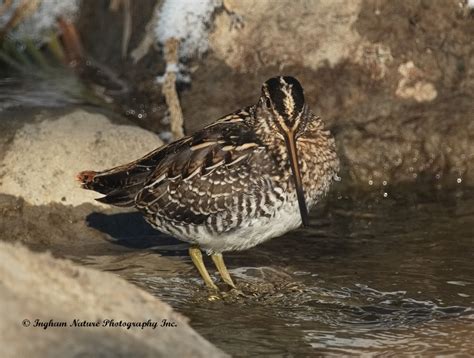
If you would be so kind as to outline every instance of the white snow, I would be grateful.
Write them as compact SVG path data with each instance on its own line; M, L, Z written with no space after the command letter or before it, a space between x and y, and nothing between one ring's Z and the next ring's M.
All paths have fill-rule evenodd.
M157 76L156 80L158 84L163 84L165 80L166 74L170 72L175 72L176 74L176 79L178 82L185 83L189 83L191 82L191 78L189 74L187 72L187 68L181 63L176 64L174 63L167 63L166 69L164 74L160 76Z
M19 25L10 33L11 36L18 39L31 38L29 39L41 40L52 29L56 29L57 16L62 16L67 19L71 19L77 14L81 0L43 0L39 2L38 7L30 14L23 18ZM0 29L4 26L11 17L15 10L24 0L14 0L8 11L0 17Z
M201 55L208 49L208 34L211 17L217 7L221 6L221 0L165 0L160 10L159 19L155 31L156 38L161 44L165 44L168 39L175 38L180 40L180 57L185 58L195 55Z

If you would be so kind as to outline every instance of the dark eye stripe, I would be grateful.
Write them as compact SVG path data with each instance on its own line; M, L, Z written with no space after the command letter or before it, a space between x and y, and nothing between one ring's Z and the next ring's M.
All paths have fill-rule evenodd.
M304 104L304 97L303 90L299 82L292 77L286 76L284 77L274 77L265 82L267 92L272 102L274 109L283 117L288 117L289 115L288 110L285 105L285 100L289 103L294 103L294 108L292 108L293 115L302 111ZM287 97L289 95L292 97L289 101Z
M271 108L272 104L271 106L271 102L270 98L267 97L265 100L266 100L266 104L268 108Z

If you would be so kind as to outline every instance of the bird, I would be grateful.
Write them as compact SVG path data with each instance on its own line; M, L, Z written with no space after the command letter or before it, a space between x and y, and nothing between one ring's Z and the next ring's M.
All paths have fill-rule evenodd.
M102 171L87 170L79 173L77 179L83 188L105 194L96 201L122 207L135 207L155 229L189 243L189 255L208 288L212 290L219 290L204 265L202 250L211 257L224 283L232 288L236 287L223 259L223 253L248 249L304 225L309 226L309 212L328 192L332 182L338 178L339 162L334 138L319 116L314 115L305 100L304 91L299 81L292 76L277 76L269 79L262 84L260 96L256 104L240 109L217 120L192 134L160 147L132 162Z

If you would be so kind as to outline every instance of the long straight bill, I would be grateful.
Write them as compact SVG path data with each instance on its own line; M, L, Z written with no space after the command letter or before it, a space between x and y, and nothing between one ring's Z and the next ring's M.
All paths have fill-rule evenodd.
M291 132L284 131L285 135L285 140L287 148L289 155L290 165L292 170L295 187L301 216L303 225L308 227L309 223L308 212L306 205L300 171L298 163L298 159L296 143L295 135L292 130Z

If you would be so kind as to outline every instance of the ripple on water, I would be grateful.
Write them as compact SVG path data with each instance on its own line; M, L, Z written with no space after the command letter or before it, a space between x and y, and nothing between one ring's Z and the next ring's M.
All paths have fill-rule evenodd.
M113 271L169 303L191 319L191 325L206 338L227 352L235 356L282 355L306 356L316 354L424 354L428 355L474 353L474 322L472 277L474 273L473 261L474 193L467 192L460 196L407 196L401 198L393 190L388 201L343 199L332 202L327 212L313 214L314 227L296 231L251 250L227 255L226 262L237 282L248 295L235 300L207 301L207 293L184 250L177 257L160 257L167 253L158 247L149 255L148 249L129 253L119 258L100 258L88 263L104 270ZM213 277L218 278L209 259L207 265Z

